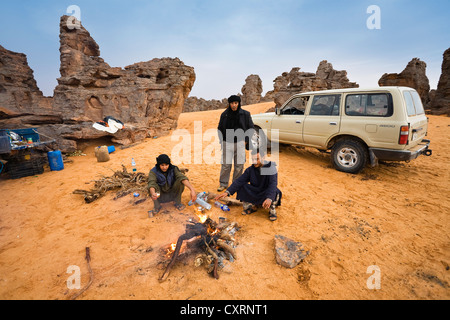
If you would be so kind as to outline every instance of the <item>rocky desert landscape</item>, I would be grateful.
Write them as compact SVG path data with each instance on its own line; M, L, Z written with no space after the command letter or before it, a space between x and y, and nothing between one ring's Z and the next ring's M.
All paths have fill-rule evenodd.
M115 189L89 203L76 190L89 190L98 181L126 168L131 173L131 159L136 161L138 172L145 176L156 163L156 158L160 153L173 154L180 142L179 133L184 132L193 149L186 161L176 164L184 170L197 192L217 192L220 164L194 161L194 141L199 127L202 135L215 130L227 102L221 97L214 101L189 96L196 78L194 67L185 65L179 58L157 58L123 67L111 67L101 58L99 47L84 26L77 29L67 28L67 15L60 19L60 77L52 97L45 97L39 89L25 55L0 47L0 129L37 128L43 140L55 140L38 151L61 150L65 159L63 171L52 171L47 164L43 173L18 179L0 178L0 299L7 300L286 300L448 300L450 296L450 200L450 156L447 150L450 140L450 48L443 53L442 74L437 88L431 91L426 74L426 63L418 58L411 60L401 73L385 73L379 81L379 85L411 86L420 93L429 118L428 137L433 155L402 163L386 162L355 175L338 172L332 167L329 155L313 149L282 145L277 159L280 189L283 193L282 205L278 210L278 220L271 222L263 209L249 216L241 215L242 207L232 205L227 213L213 206L207 213L212 220L219 221L221 217L239 226L235 234L235 259L223 261L216 279L189 251L187 245L166 279L161 279L173 251L172 246L185 231L188 223L201 221L194 205L179 211L169 204L159 214L149 217L148 212L154 205L142 192L137 198L131 193L118 197ZM322 60L315 72L300 71L298 66L274 79L274 88L264 95L258 75L249 75L240 93L245 109L254 114L269 112L294 93L335 88L359 87L357 82L350 81L345 70L335 70L330 62ZM280 264L277 245L282 236L301 246L305 256L292 266ZM124 129L112 134L94 129L92 124L108 116L124 121ZM103 145L116 147L108 162L98 162L95 153L96 148ZM215 147L214 141L204 139L199 153L206 153ZM181 200L187 205L190 193L186 189ZM72 287L78 271L79 287Z
M70 299L80 290L68 289L69 266L79 266L81 274L81 288L91 280L85 257L85 248L90 247L93 283L78 299L242 300L359 299L418 299L445 300L450 297L449 203L450 159L446 149L450 136L450 119L444 116L430 116L429 137L434 154L430 157L421 157L409 163L386 163L374 168L367 168L357 175L338 172L331 167L329 156L310 149L282 145L279 156L279 186L284 194L277 221L271 222L262 210L248 216L241 215L241 207L232 206L227 214L214 206L208 213L214 221L223 216L229 221L237 222L241 228L236 234L236 260L227 262L216 280L202 267L195 267L193 255L176 263L166 281L161 281L163 252L183 234L188 220L198 221L194 208L187 206L181 213L168 203L162 213L149 218L147 212L153 206L150 200L134 205L135 199L131 194L116 200L114 191L87 205L81 195L72 193L76 189L92 188L92 181L110 175L124 165L131 171L131 157L136 160L138 171L146 173L153 167L159 153L169 153L178 142L171 135L154 139L150 138L135 146L114 151L109 162L96 162L93 144L84 150L86 156L70 157L63 171L51 171L47 168L43 174L20 179L0 181L0 191L2 195L0 267L0 298L5 299ZM197 191L215 191L218 185L220 164L178 164L183 168ZM282 235L302 244L310 254L294 268L287 268L277 263L274 245L276 235ZM215 128L221 109L201 112L183 113L179 119L178 127L193 133L193 121L202 121L203 131ZM367 282L374 272L373 266L379 267L380 289L369 288ZM254 115L273 107L271 102L247 106ZM189 200L189 192L185 190L182 199L186 205Z

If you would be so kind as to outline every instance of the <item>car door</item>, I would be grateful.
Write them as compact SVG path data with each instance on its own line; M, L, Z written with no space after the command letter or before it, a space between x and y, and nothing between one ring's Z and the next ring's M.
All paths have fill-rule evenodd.
M331 95L315 95L313 99L307 115L304 120L303 133L303 140L305 144L319 148L326 147L327 142L330 137L339 132L340 128L340 116L341 94L333 94Z
M285 103L278 113L272 120L270 136L270 140L274 141L278 141L282 143L287 143L298 144L303 142L302 133L305 116L305 112L309 96L292 97L287 103ZM276 138L278 133L278 139Z
M407 106L408 122L410 126L408 149L415 146L420 143L427 133L428 122L425 113L420 97L416 90L407 90L403 92L403 95Z

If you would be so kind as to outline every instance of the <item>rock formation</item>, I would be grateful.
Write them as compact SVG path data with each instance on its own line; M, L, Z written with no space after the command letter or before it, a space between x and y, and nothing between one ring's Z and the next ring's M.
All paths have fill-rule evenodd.
M261 102L261 95L263 91L262 82L259 76L254 74L252 74L247 77L245 81L245 85L243 86L241 90L242 94L242 105L249 105L259 103Z
M325 60L320 62L316 72L317 73L305 72L300 72L300 68L296 67L289 72L285 72L274 80L274 90L267 93L266 96L272 96L277 107L280 107L285 102L294 94L303 92L345 88L354 88L359 86L354 82L350 82L347 77L347 73L345 70L341 71L335 70L332 65Z
M76 150L78 140L88 140L111 135L112 143L129 144L152 136L168 134L170 130L175 129L185 100L188 96L195 81L194 68L184 65L179 58L165 58L136 63L124 68L110 67L100 56L99 46L80 22L78 29L68 24L68 16L62 16L60 22L60 76L52 98L44 98L36 85L32 71L28 66L25 55L10 52L1 48L0 53L0 127L13 129L29 124L40 125L38 132L56 139L61 150L67 152ZM113 135L94 129L91 125L107 116L111 116L125 123L125 128ZM34 124L26 120L31 114L34 118ZM41 123L35 119L37 115L43 118Z
M430 112L434 114L445 114L450 116L450 48L448 48L443 55L442 72L439 80L438 85L436 90L430 98Z
M428 97L430 89L429 80L426 74L426 63L417 58L413 58L407 65L405 69L399 74L395 73L386 73L382 75L378 82L379 86L404 86L414 88L419 94L421 98L423 105L427 105L429 101L429 97Z
M51 99L44 97L42 93L39 89L34 78L33 71L28 65L26 54L11 52L0 45L0 125L5 122L5 119L10 119L11 122L22 123L17 119L21 118L26 123L53 121L62 121L58 117L53 114Z
M211 100L206 100L202 98L192 97L188 97L185 101L184 103L183 112L191 112L206 111L211 110L224 109L228 107L228 105L227 98L222 99L221 101L213 99Z

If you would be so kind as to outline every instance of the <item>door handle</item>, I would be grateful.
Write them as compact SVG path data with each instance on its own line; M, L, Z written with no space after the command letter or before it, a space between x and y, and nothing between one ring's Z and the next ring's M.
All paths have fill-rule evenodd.
M328 124L333 125L337 125L337 122L331 122Z
M300 120L296 120L296 123L300 124L302 122Z

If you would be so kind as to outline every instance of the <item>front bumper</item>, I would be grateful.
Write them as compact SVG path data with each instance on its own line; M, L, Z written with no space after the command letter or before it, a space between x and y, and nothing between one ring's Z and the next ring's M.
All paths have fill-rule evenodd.
M432 152L429 148L430 140L423 139L417 146L409 150L399 150L376 148L369 148L370 160L373 165L377 160L392 161L407 161L415 159L422 154L427 156L431 156Z

